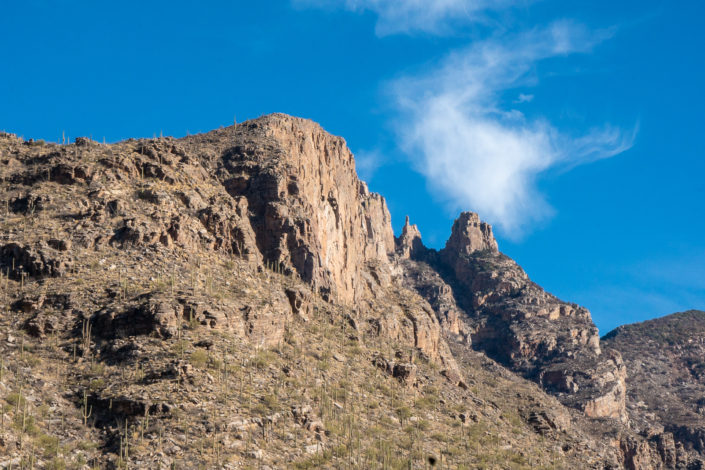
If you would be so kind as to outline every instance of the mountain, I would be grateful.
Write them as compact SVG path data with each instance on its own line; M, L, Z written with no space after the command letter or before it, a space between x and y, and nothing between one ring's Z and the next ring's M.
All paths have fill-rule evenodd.
M663 455L667 465L675 465L680 455L687 451L702 454L705 450L705 337L705 312L691 310L640 323L622 326L605 335L603 342L621 353L630 373L627 382L629 392L627 396L628 412L633 428L644 436L652 439L656 436L658 448ZM661 444L658 436L668 436L668 445Z
M0 302L0 468L428 468L703 468L698 412L688 396L695 379L657 381L683 408L683 420L649 399L651 382L636 378L640 346L619 331L601 340L587 309L547 294L512 260L500 252L491 227L470 211L460 214L442 251L424 247L419 229L408 222L395 238L385 200L357 178L354 158L344 142L308 120L276 114L186 138L131 139L108 146L82 137L67 146L0 134L0 270L3 274ZM674 369L684 367L686 340L695 338L684 328L672 353ZM688 415L689 431L678 431ZM667 367L659 358L653 367Z

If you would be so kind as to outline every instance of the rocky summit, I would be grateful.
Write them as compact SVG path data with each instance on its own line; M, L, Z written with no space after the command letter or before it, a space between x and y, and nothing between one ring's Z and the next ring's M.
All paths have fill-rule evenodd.
M443 250L424 247L420 230L407 219L401 234L395 238L385 200L357 177L354 158L344 142L308 120L275 114L206 133L179 138L133 139L106 145L82 137L65 146L0 133L0 468L153 468L176 469L212 468L517 469L705 469L703 342L705 312L686 312L642 324L622 327L601 339L587 309L548 294L499 249L490 226L470 211L459 214Z

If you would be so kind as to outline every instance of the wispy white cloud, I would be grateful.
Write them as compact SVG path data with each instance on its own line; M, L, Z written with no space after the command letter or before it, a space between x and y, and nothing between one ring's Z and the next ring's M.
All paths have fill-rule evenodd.
M537 178L546 172L567 171L577 166L616 155L630 148L635 140L636 128L627 131L608 124L578 133L568 133L546 119L527 117L517 105L534 101L535 95L527 91L538 84L537 63L546 59L590 52L594 47L612 36L614 30L591 31L580 25L567 21L558 21L548 26L510 35L493 25L489 38L453 52L436 64L427 65L421 72L404 76L392 82L390 86L397 112L396 123L399 133L399 144L411 158L418 171L425 176L434 193L446 201L452 210L473 210L497 226L505 236L518 239L536 223L551 216L554 211L537 186ZM292 0L296 4L377 14L377 35L422 32L433 34L451 34L470 24L483 22L497 12L532 0ZM361 168L367 168L370 162L363 161Z
M453 209L471 209L479 212L482 217L499 226L506 236L519 238L531 224L552 215L552 209L536 186L537 177L549 169L569 169L577 165L613 156L629 148L634 141L634 132L626 132L610 126L594 129L578 137L563 133L545 119L528 119L522 112L507 105L503 97L504 92L535 84L535 64L541 60L590 50L597 44L610 36L610 31L591 32L581 26L568 22L557 22L544 29L536 29L510 37L488 39L451 54L430 71L397 79L390 85L399 113L398 125L401 144L435 191L446 199Z
M516 100L513 102L518 104L525 103L533 101L534 97L534 95L532 94L528 94L520 93Z
M526 4L530 0L293 0L294 4L305 6L312 6L326 8L344 8L351 11L363 12L368 11L377 15L376 33L380 36L384 36L392 34L421 32L436 34L448 34L454 32L457 27L469 24L485 22L489 12L503 9L518 3Z

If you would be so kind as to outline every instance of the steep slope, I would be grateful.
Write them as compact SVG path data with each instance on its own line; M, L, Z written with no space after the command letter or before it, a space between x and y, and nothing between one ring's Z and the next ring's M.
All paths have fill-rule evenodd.
M603 343L620 351L630 372L627 383L628 412L634 427L643 435L657 441L665 461L673 465L682 464L686 453L704 454L705 448L705 312L691 310L640 323L622 326L604 336ZM701 460L699 468L705 468Z
M663 459L652 442L629 429L624 408L624 369L618 353L600 347L588 311L543 292L512 260L499 253L490 227L472 213L460 214L445 249L438 252L424 248L417 228L408 224L396 241L383 197L369 192L356 175L353 158L345 143L308 120L277 114L186 138L133 139L106 146L81 137L74 144L60 145L0 135L0 272L0 406L0 467L197 468L264 468L268 467L422 468L436 461L448 468L661 468Z

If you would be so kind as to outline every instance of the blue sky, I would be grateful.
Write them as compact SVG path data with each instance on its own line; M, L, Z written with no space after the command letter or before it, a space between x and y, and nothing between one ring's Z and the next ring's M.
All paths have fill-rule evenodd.
M210 1L197 6L185 1L109 2L29 0L4 4L0 24L3 63L0 75L0 128L28 137L59 141L62 133L115 141L134 136L185 135L278 111L318 120L328 131L343 136L357 156L361 176L387 198L397 233L407 213L418 224L427 246L442 247L459 210L474 210L495 225L501 249L517 260L534 280L559 297L588 306L602 334L616 326L690 308L705 308L705 150L703 124L705 69L705 6L702 2L511 0L274 0L266 2Z

